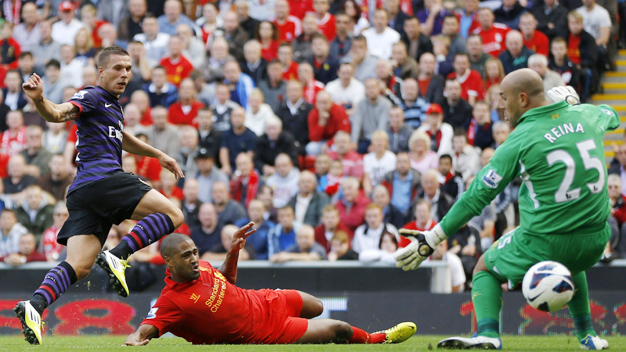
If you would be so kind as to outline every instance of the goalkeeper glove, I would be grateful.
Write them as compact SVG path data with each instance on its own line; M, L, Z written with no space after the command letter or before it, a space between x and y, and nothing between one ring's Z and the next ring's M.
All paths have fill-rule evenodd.
M564 101L571 105L576 105L580 104L580 99L577 93L572 86L558 86L551 89L545 94L556 103Z
M398 251L395 257L397 267L401 267L405 271L414 270L418 268L421 263L433 253L438 244L448 238L438 223L432 230L423 232L415 230L403 229L398 230L400 234L411 239L411 243L406 247Z

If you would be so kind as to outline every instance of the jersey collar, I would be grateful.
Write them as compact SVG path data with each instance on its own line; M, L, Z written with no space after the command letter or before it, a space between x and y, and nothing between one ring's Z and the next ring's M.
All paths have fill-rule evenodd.
M569 104L564 101L560 101L562 102L555 103L548 105L532 109L528 111L521 116L519 120L518 125L526 119L539 115L550 116L552 111L555 111L564 108Z

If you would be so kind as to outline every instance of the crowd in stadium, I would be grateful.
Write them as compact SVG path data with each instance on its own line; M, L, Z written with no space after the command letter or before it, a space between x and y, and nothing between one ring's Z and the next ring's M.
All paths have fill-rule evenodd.
M598 90L600 78L625 40L626 2L611 0L542 0L462 1L438 0L221 0L213 1L145 0L39 1L3 0L0 30L0 177L0 259L14 267L31 261L60 261L65 254L55 237L69 215L63 199L76 171L76 125L45 123L23 92L20 84L35 72L44 79L44 97L57 104L68 100L86 86L97 84L98 72L94 59L101 48L114 45L127 49L133 61L133 76L119 102L124 106L125 129L176 159L187 177L178 180L151 158L126 153L121 160L124 171L137 174L183 209L186 222L176 231L191 235L205 260L224 260L236 228L253 220L256 229L239 258L282 262L294 260L349 260L394 262L393 253L409 241L397 233L403 227L428 231L438 223L511 132L500 111L499 81L509 72L528 66L542 77L545 91L560 85L573 85L584 101ZM484 212L439 246L430 259L449 261L455 290L461 290L481 253L519 222L516 202L520 179L510 184ZM625 255L620 226L626 222L625 186L626 149L617 152L616 175L609 177L614 235L606 255ZM113 248L134 224L130 220L112 228L104 247ZM131 256L131 261L162 264L156 244Z

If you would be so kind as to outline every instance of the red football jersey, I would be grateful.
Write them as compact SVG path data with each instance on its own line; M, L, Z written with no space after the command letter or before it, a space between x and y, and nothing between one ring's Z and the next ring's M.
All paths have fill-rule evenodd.
M287 81L290 80L295 79L293 80L298 80L298 63L294 61L292 61L290 66L286 68L283 68L283 79Z
M437 222L432 219L429 219L425 227L423 228L422 228L418 226L416 221L411 221L413 222L408 223L401 228L403 228L411 230L426 231L430 230L436 226ZM406 237L402 236L400 237L399 246L401 248L406 247L411 241Z
M298 37L302 32L302 28L300 19L295 16L291 15L287 17L286 21L282 24L277 21L273 22L277 28L279 37L279 42L285 41L290 43Z
M573 63L577 65L581 63L581 59L579 46L580 46L581 37L580 35L576 35L570 34L568 40L567 51L567 55Z
M535 30L533 37L527 41L524 37L524 45L529 49L534 51L535 53L545 55L547 58L549 55L549 40L546 35L539 31Z
M182 54L177 62L172 62L169 57L164 57L159 64L165 68L167 77L167 81L173 84L178 87L183 79L187 78L193 70L193 66Z
M303 335L308 326L307 320L302 318L293 318L284 314L285 297L289 291L259 290L244 290L228 282L222 274L205 261L199 261L200 277L192 282L179 283L172 280L168 268L165 279L166 285L150 312L142 324L148 324L157 328L160 335L170 332L195 344L235 343L240 344L261 343L265 344L278 343L293 343Z
M318 81L314 80L310 82L309 83L309 84L303 88L303 97L307 103L313 104L314 106L316 99L317 93L325 88L325 85Z
M302 20L306 13L313 12L313 0L288 0L290 7L290 14Z
M329 42L333 40L336 34L336 25L335 16L329 13L325 13L327 14L321 19L316 18L316 22L318 25L318 31L325 35Z
M196 118L199 110L205 106L202 103L197 101L193 101L191 105L184 108L180 102L177 102L169 106L168 113L169 117L168 119L171 124L178 125L190 125L197 129L198 125Z
M448 79L452 79L456 78L461 84L462 91L461 96L463 99L468 100L469 96L476 96L478 101L483 100L485 95L484 88L484 84L481 76L479 72L471 69L470 68L468 73L461 77L457 77L455 72L450 73L447 77Z
M481 35L483 46L483 51L488 54L496 58L506 49L504 44L506 35L510 29L509 27L503 24L498 23L494 23L492 27L489 30L485 31L480 27L474 30L472 33Z

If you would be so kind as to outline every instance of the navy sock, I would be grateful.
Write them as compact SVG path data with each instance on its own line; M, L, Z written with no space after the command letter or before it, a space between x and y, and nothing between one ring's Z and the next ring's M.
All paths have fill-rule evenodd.
M147 216L138 222L129 234L125 235L118 245L110 251L110 253L121 259L126 259L135 252L155 242L156 242L164 236L171 233L175 230L172 220L169 216L161 213L155 213Z

